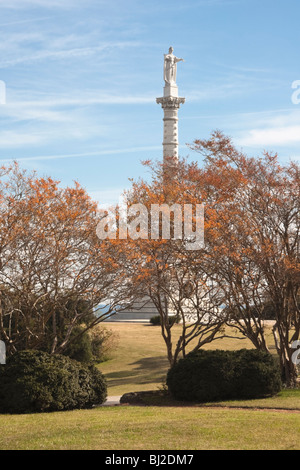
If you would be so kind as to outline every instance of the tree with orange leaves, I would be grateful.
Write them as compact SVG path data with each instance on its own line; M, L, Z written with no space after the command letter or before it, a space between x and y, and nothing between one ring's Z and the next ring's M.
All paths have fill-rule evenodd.
M104 242L97 238L96 229L99 218L97 206L77 182L74 187L61 188L58 182L48 178L39 178L34 174L28 174L15 165L4 171L0 184L0 338L6 342L8 354L21 349L46 349L52 353L61 353L67 347L75 327L84 323L89 328L103 320L123 305L130 303L131 290L123 284L124 272L123 267L111 262L107 255ZM94 308L101 305L95 317Z
M195 247L201 254L196 256L192 243L186 235L186 217L185 206L189 205L196 208L196 204L201 204L202 200L198 199L187 175L195 169L195 164L188 165L184 162L180 162L175 166L166 160L164 164L144 162L152 171L153 178L151 182L142 181L134 182L131 189L125 193L129 210L128 220L131 230L120 238L120 217L117 217L118 229L111 243L117 257L121 254L126 261L129 281L140 298L151 299L160 316L162 337L165 341L169 363L173 365L181 355L185 356L190 351L195 351L218 338L222 338L224 333L225 313L222 309L223 299L220 290L212 281L205 250ZM174 323L171 318L172 314L180 325L180 333L174 344ZM193 230L196 234L197 218L195 212L190 218ZM176 225L175 213L178 209L182 221ZM165 218L170 222L168 228L164 224ZM146 222L140 215L146 216ZM158 219L158 211L162 215ZM197 257L201 255L201 263Z
M250 339L256 348L268 350L266 323L266 309L271 307L274 319L272 330L276 348L280 361L283 381L289 386L296 386L297 369L293 359L293 343L300 338L300 237L300 171L298 164L292 162L284 166L279 163L278 156L266 153L260 158L250 158L235 148L230 139L216 131L209 140L195 141L192 148L203 155L206 163L200 182L201 192L206 194L207 204L215 210L214 217L209 220L206 230L207 248L210 254L215 281L223 292L226 308L230 314L229 323Z
M174 238L174 229L170 240L151 240L150 217L146 239L128 240L123 246L123 254L130 262L135 263L135 270L131 271L131 282L138 284L142 292L151 298L159 312L162 320L162 334L166 343L170 364L192 347L196 349L224 334L223 329L225 323L237 329L242 338L248 337L256 348L269 351L266 311L272 308L274 319L272 326L273 336L281 367L283 381L289 386L295 386L297 378L297 369L293 359L294 355L293 344L300 339L300 269L299 265L300 193L299 165L295 163L281 165L277 155L264 154L261 158L249 157L236 149L229 138L217 131L207 140L196 140L190 148L204 156L204 164L200 167L198 163L179 160L177 166L146 163L152 171L152 180L148 183L141 181L135 182L128 196L129 204L142 203L150 209L151 204L205 204L205 245L201 250L191 251L185 250L185 241ZM173 344L172 331L168 316L171 310L181 321L182 331L177 344Z

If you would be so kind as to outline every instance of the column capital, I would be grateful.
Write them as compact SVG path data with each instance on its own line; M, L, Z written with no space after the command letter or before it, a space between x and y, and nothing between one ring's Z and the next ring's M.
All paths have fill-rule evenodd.
M175 108L179 109L180 105L185 103L185 98L179 97L168 96L166 97L156 98L156 100L157 104L161 104L163 109L168 108Z

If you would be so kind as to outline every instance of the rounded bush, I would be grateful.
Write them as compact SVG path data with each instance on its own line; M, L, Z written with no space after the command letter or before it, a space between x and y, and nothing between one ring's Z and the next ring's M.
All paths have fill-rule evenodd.
M160 326L161 324L161 316L159 315L157 315L150 318L150 323L154 326ZM169 315L168 318L170 326L172 326L177 323L179 323L179 320L177 316L175 315Z
M93 366L85 366L65 356L48 354L40 351L22 351L9 358L6 365L0 366L0 413L26 413L58 411L86 408L105 402L107 391L106 382L101 372Z
M154 326L159 326L161 323L161 319L160 315L157 315L150 318L150 323Z
M235 375L235 395L247 399L276 395L280 390L282 385L281 382L281 374L278 362L271 354L265 351L253 350L246 350L235 351L236 360Z
M234 399L241 399L260 398L275 395L281 390L280 368L272 356L266 352L255 350L244 350L238 351L223 351L219 350L211 351L206 351L202 350L188 355L182 359L169 370L167 377L167 384L170 392L176 400L181 400L203 402L207 402Z

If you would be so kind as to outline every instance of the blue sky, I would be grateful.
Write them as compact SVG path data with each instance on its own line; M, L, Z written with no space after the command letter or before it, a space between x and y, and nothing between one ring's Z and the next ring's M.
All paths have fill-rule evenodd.
M17 159L23 168L34 169L41 175L49 175L68 186L76 179L88 190L92 197L104 203L116 201L121 190L129 186L128 178L147 176L140 160L162 158L163 110L154 100L163 94L163 55L172 44L176 56L186 59L178 67L177 80L180 96L187 98L179 113L180 155L198 159L197 154L191 153L186 145L195 139L208 137L212 130L220 129L232 137L236 144L252 155L259 154L264 150L277 151L282 161L300 158L300 106L292 103L292 83L300 78L299 22L300 0L71 0L0 0L0 80L6 84L6 104L0 104L0 164Z

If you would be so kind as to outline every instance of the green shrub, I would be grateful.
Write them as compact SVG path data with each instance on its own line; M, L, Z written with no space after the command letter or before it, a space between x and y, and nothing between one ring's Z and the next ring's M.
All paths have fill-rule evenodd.
M195 353L191 353L184 359L182 359L169 370L167 377L167 383L169 390L175 399L200 402L207 402L234 399L241 399L260 398L277 394L281 388L280 372L278 364L269 353L256 350L224 351L219 350L211 351L206 351L202 350Z
M235 387L236 385L235 395L242 398L249 399L275 395L279 392L282 386L280 368L278 362L272 355L267 352L256 350L247 350L243 349L235 352L236 359L237 363L235 369Z
M161 325L161 316L159 315L157 315L150 318L150 322L153 326L157 326ZM179 323L179 320L177 316L175 315L169 315L168 318L170 326L172 326L176 323Z
M84 332L84 327L78 326L73 329L70 339L70 342L63 354L79 362L88 363L93 362L93 356L92 345L90 337L88 332Z
M109 329L100 325L96 325L87 332L89 336L91 344L92 356L94 361L103 362L110 359L118 344L119 337L116 333Z
M150 323L154 326L159 326L161 323L161 319L160 315L157 315L150 318Z
M70 342L63 354L77 361L85 363L92 363L93 361L102 362L110 359L112 351L116 348L118 340L118 336L112 331L100 325L97 325L92 328L84 332L85 328L84 326L78 326L73 329Z
M52 356L44 352L31 350L20 352L9 358L6 365L0 367L0 413L28 413L69 410L93 407L91 406L105 402L107 390L106 382L102 374L93 366L87 367L67 357L58 355Z

